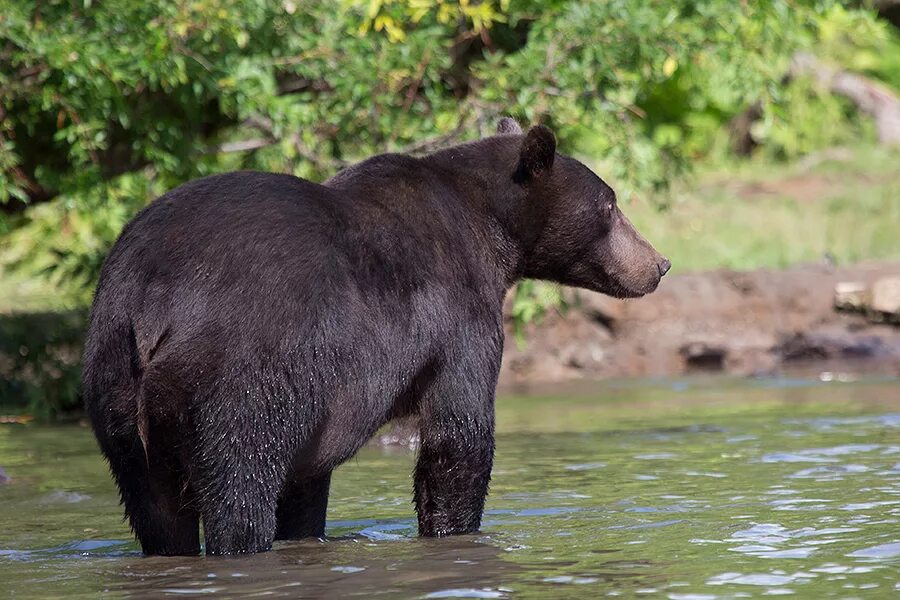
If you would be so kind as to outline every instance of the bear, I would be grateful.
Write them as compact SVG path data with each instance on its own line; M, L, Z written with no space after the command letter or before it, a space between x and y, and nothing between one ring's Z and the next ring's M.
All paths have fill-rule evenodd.
M349 167L321 184L284 174L238 171L189 181L148 204L126 225L104 261L91 310L84 355L83 392L88 418L118 487L126 516L145 555L199 555L201 520L208 555L251 553L269 550L275 540L323 537L331 473L392 419L412 417L419 423L420 446L414 471L413 492L419 535L441 537L479 530L494 458L494 400L504 341L502 305L508 290L522 278L543 279L621 297L638 297L654 291L671 264L638 233L618 207L614 191L579 160L557 153L555 133L541 124L523 131L515 120L504 117L494 135L420 156L381 154Z

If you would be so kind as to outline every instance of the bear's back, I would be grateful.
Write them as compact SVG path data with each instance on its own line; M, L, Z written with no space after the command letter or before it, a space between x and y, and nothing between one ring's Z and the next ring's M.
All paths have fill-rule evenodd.
M127 226L105 262L97 295L98 304L118 305L145 329L153 322L179 322L179 330L195 332L220 326L249 337L281 338L288 326L298 335L322 323L351 320L351 315L394 320L425 303L439 311L448 286L467 285L474 272L460 249L459 224L452 223L452 203L429 194L435 186L421 186L428 191L416 194L416 182L428 173L399 178L380 168L357 171L355 186L324 187L292 176L252 172L235 172L196 180L180 186L151 203ZM401 174L409 172L408 165L399 164Z

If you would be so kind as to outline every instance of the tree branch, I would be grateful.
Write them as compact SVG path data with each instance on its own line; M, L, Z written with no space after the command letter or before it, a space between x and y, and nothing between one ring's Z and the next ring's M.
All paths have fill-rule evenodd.
M830 66L809 53L799 52L793 57L790 68L790 77L809 76L833 93L847 98L861 111L873 117L880 143L887 145L900 145L900 98L889 88L883 84L858 74L840 70Z
M255 139L251 139L224 143L215 148L215 152L231 153L255 150L270 146L276 144L275 140L269 139L257 138Z

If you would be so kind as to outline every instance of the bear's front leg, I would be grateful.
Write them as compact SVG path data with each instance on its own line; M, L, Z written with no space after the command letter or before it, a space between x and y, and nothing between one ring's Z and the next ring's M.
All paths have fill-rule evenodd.
M433 382L421 405L421 438L419 454L414 476L415 501L420 535L438 537L475 532L479 528L491 473L494 450L494 398L499 359L498 355L475 373L471 369L446 371Z
M480 525L492 467L493 449L493 437L486 435L477 439L470 439L469 443L461 444L455 441L440 441L426 442L424 435L415 472L415 500L418 517L419 535L438 537L476 532Z

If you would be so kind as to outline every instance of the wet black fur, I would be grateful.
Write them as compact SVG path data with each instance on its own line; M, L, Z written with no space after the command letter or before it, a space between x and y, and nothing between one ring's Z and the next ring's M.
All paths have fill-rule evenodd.
M283 175L239 171L187 183L154 201L127 226L105 262L95 298L85 355L84 390L89 418L118 485L129 520L146 554L194 554L200 552L198 522L203 520L208 554L263 551L276 539L323 535L330 475L391 418L417 413L421 424L421 447L413 481L420 534L438 536L471 532L479 527L494 455L494 396L503 345L502 304L507 289L522 276L552 279L620 295L640 295L657 287L662 260L615 209L612 190L579 162L557 154L550 130L535 128L525 134L514 131L418 158L387 153L353 166L322 185ZM627 254L633 269L605 268Z

